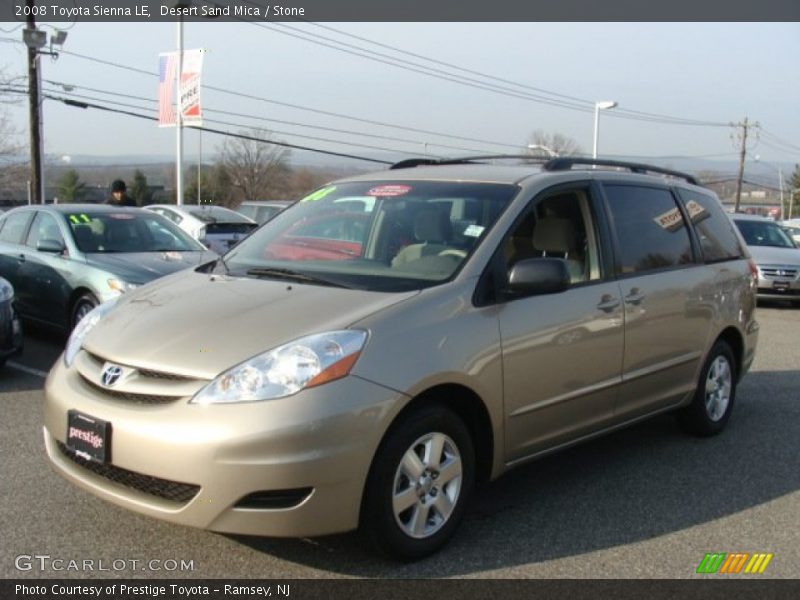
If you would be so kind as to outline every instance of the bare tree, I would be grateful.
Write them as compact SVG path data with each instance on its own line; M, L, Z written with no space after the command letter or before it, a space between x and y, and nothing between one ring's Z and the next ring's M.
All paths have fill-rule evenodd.
M24 148L20 142L20 132L14 127L5 111L0 110L0 193L11 196L18 196L26 187L28 164L23 157ZM0 73L0 80L2 80L2 73ZM6 103L4 99L1 103Z
M536 130L530 134L525 152L533 156L540 157L546 157L554 155L559 156L572 156L584 154L579 144L572 138L560 133L548 133L542 130Z
M256 200L282 197L288 185L288 179L291 171L288 164L289 152L287 148L252 139L228 138L223 144L221 154L221 163L230 178L232 186L239 191L241 197L237 200ZM241 134L260 140L271 140L271 132L261 129L254 129Z

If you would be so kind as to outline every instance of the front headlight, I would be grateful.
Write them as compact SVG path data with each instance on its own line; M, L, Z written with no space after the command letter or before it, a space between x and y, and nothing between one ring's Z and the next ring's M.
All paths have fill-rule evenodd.
M345 376L350 372L366 342L367 332L358 330L342 330L307 336L256 356L223 373L192 397L191 403L202 404L232 403L273 399L292 395L303 389L323 384Z
M71 366L85 339L88 334L100 320L115 305L116 297L96 307L84 316L75 327L67 343L64 353L64 361L67 368Z
M11 284L4 279L0 279L0 302L5 302L13 300L14 296L14 290Z
M108 286L112 291L120 293L120 294L134 289L139 286L116 278L110 278L106 281Z

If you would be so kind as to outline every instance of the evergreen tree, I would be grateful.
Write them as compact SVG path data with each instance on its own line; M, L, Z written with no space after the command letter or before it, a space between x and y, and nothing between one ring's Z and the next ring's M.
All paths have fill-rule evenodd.
M133 183L130 188L129 191L130 196L135 200L138 206L146 206L152 202L152 193L149 188L147 182L147 178L141 170L137 169L134 174Z
M57 184L59 201L63 203L71 203L80 202L83 198L85 191L85 183L81 181L78 172L74 169L68 169L62 176Z

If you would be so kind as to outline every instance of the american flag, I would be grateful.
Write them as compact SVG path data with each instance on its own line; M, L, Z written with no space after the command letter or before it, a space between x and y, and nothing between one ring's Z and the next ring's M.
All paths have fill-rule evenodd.
M170 126L176 124L176 115L174 106L175 94L174 88L177 66L177 53L164 53L159 55L159 86L158 91L159 107L158 112L159 126Z

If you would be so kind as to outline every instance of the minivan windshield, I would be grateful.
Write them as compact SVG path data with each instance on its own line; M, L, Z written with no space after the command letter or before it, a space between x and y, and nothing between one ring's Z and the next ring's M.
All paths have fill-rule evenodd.
M518 190L516 186L505 184L415 181L390 182L374 181L336 184L319 189L299 201L291 210L280 213L228 253L221 267L238 276L290 280L306 283L385 291L407 291L436 285L452 277L482 240Z

